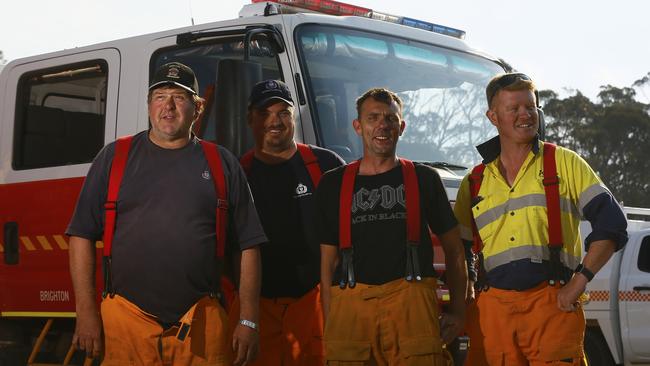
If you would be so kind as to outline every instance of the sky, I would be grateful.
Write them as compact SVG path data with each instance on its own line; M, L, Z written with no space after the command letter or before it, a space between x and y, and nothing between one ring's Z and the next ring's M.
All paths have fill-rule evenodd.
M562 96L573 95L577 89L594 101L601 85L609 84L619 87L628 86L650 72L650 43L646 40L650 33L650 0L544 0L540 1L506 0L348 0L347 2L384 12L410 17L462 29L467 32L466 41L472 46L507 61L517 69L530 75L541 89L552 89ZM235 18L243 5L249 4L250 0L92 0L7 0L0 14L0 49L8 60L190 25ZM638 95L641 101L650 102L650 95Z

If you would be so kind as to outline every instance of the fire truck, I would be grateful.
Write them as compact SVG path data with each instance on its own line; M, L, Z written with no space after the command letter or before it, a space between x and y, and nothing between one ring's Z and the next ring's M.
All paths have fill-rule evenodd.
M0 70L0 365L18 359L27 364L50 362L67 364L85 362L69 345L74 328L75 302L68 270L68 239L64 234L84 178L97 151L120 136L134 134L149 128L146 106L147 86L155 68L170 61L179 61L193 68L199 80L200 93L207 101L205 114L194 126L195 135L223 145L238 156L252 147L253 141L245 122L248 93L256 82L267 79L283 79L297 100L296 140L332 149L349 162L361 156L363 148L350 123L356 116L355 99L370 87L386 87L401 95L407 127L398 145L398 155L428 164L438 169L450 200L454 199L464 173L481 159L473 147L497 133L483 114L487 108L484 95L485 86L494 75L511 69L505 62L470 47L464 40L465 32L456 28L330 0L255 0L243 7L237 19L197 25L14 60ZM436 247L436 269L444 269L443 251ZM101 270L98 265L96 276L99 302L101 291ZM102 242L97 242L97 263L101 263Z

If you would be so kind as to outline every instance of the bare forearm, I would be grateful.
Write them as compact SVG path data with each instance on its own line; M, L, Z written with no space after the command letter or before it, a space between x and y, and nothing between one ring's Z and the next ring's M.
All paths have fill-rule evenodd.
M616 245L613 241L609 240L601 240L599 241L595 241L590 244L589 249L583 260L583 265L595 274L606 264L611 257L615 251Z
M442 246L445 252L445 268L446 283L450 291L451 305L453 311L464 316L465 310L465 301L468 283L467 268L463 247L457 227L440 236Z
M257 323L259 319L259 309L261 278L261 260L259 247L255 247L243 250L241 257L241 271L239 284L240 314L240 319L245 319Z
M69 261L70 271L76 302L76 308L77 312L90 311L97 312L97 305L95 299L95 248L92 242L87 239L74 236L70 238L69 251Z
M338 249L336 246L321 244L321 298L323 313L323 319L326 320L329 310L331 295L331 286L333 279L333 274L337 265Z

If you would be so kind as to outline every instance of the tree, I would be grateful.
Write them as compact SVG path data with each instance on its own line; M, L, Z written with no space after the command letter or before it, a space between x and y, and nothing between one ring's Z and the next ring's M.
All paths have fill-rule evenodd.
M0 65L4 65L6 62L6 60L4 58L3 53L0 49Z
M576 151L588 162L618 199L631 206L650 207L650 197L647 193L650 189L650 142L650 106L636 100L636 89L648 84L647 76L644 82L637 82L631 87L618 88L610 85L602 86L596 104L578 92L574 95L561 100L554 91L540 91L540 99L544 105L544 110L547 117L547 139Z

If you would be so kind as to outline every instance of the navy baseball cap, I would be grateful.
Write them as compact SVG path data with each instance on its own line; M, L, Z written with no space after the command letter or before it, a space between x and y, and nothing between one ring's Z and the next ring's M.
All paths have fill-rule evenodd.
M165 85L174 85L182 88L193 94L198 95L198 82L192 69L182 63L176 62L170 62L159 67L156 71L149 87L150 91L158 87Z
M261 81L254 86L249 97L249 107L260 108L268 105L270 101L275 100L282 101L294 107L292 96L287 85L283 81L270 79L270 80Z

